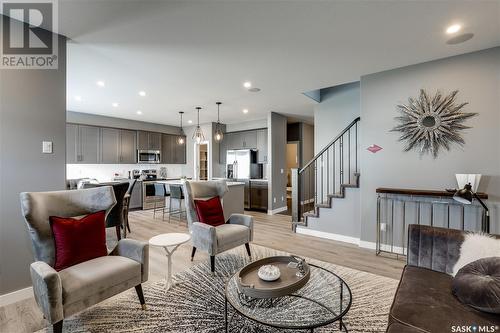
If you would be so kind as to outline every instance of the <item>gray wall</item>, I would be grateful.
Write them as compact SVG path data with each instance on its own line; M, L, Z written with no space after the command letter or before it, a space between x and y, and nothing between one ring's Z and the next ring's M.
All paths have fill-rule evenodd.
M268 154L271 162L265 166L272 169L268 171L268 175L272 175L269 179L269 193L268 204L269 210L274 210L278 208L286 207L286 186L287 182L286 175L286 149L287 139L286 135L287 129L287 118L284 116L271 111L268 116Z
M347 125L360 115L360 83L356 82L321 90L321 103L315 105L314 112L314 137L315 155L339 134Z
M490 196L490 205L500 200L500 47L492 49L383 72L361 77L361 143L360 151L361 169L361 240L375 242L376 195L374 190L378 187L410 188L419 189L443 189L456 187L455 173L479 173L486 176L481 182L479 190L487 192ZM406 103L409 96L416 96L422 87L433 93L438 89L445 93L459 89L458 101L471 103L466 107L467 111L480 113L479 115L469 120L466 125L473 127L461 133L466 143L463 148L455 147L449 152L442 153L435 160L430 156L419 157L417 152L403 152L403 143L397 142L398 134L388 132L395 124L394 118L397 114L395 108L398 103ZM369 153L365 148L372 144L377 144L384 149L376 154ZM491 216L497 225L492 227L492 231L500 232L498 216Z
M0 70L0 236L0 295L30 286L29 266L33 259L30 242L24 220L21 216L19 193L25 191L37 191L60 190L65 188L65 151L66 97L66 41L64 37L59 38L59 68L55 70L14 69ZM41 154L43 140L53 141L53 154ZM0 14L0 25L3 18Z
M302 130L302 139L301 166L303 166L313 158L315 154L314 149L314 126L304 123L301 124Z
M98 126L110 127L128 129L149 131L170 134L180 134L180 127L144 122L131 120L120 118L91 114L71 111L67 111L67 123L74 123Z
M226 127L226 131L229 132L248 130L263 128L269 127L268 126L268 120L266 119L261 119L259 120L247 121L231 124L227 124Z

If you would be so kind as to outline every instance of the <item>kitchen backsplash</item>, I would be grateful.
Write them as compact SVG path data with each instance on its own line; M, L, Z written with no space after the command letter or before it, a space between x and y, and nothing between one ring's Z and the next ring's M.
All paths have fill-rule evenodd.
M94 178L101 182L112 180L117 173L121 177L128 178L128 172L135 169L143 170L144 169L155 169L159 171L160 167L165 167L167 170L167 177L171 177L174 178L184 176L187 169L187 165L165 164L67 164L66 169L66 175L67 179L86 178Z

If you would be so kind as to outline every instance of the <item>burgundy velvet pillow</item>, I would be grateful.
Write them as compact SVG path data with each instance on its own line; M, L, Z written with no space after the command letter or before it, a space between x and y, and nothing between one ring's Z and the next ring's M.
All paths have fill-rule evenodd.
M82 262L107 255L105 227L105 211L100 211L95 213L87 215L80 219L51 216L49 219L55 242L55 262L54 269L58 271Z
M212 226L217 226L225 224L225 221L222 207L220 198L217 196L207 200L194 200L194 201L199 222L211 225Z

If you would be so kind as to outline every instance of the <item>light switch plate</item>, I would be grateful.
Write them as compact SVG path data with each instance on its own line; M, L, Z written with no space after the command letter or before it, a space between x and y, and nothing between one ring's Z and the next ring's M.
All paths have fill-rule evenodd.
M53 142L49 141L43 141L42 144L42 153L46 154L50 154L53 153Z

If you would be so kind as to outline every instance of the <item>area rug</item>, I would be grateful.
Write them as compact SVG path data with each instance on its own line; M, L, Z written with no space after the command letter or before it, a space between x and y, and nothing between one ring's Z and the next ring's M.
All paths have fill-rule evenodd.
M147 311L142 311L134 288L64 320L64 332L71 332L197 332L224 332L224 291L226 280L250 261L243 246L216 256L216 275L211 274L208 263L200 263L174 276L174 281L179 283L167 292L165 290L165 280L145 283L143 287L147 306ZM330 270L342 278L349 286L352 292L352 306L344 318L344 322L350 332L385 332L390 305L396 290L398 281L388 278L308 258L307 261ZM247 319L236 316L232 319L230 332L286 332L279 330L254 324ZM252 260L286 253L273 249L252 245ZM338 332L338 324L333 323L327 326L315 329L314 332ZM51 332L47 329L40 332Z

